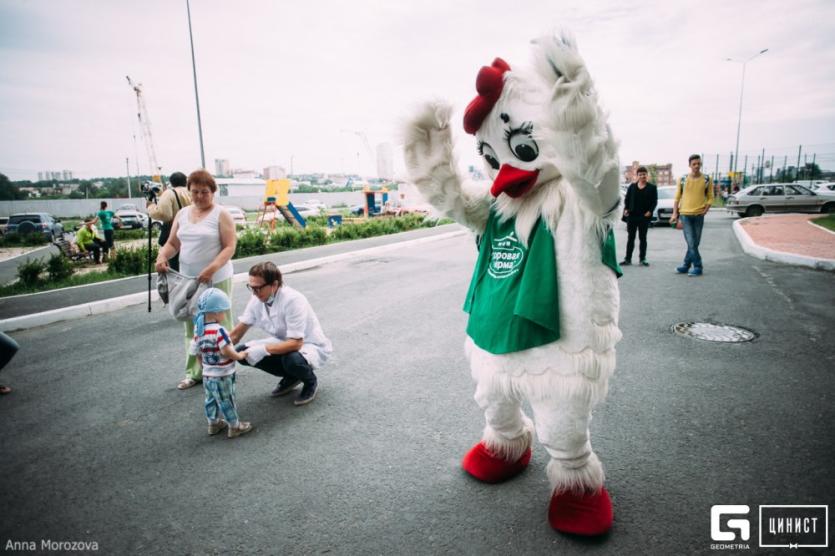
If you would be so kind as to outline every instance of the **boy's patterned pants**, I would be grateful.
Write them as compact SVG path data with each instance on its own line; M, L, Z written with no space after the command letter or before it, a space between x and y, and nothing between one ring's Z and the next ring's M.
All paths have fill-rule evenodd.
M205 398L205 414L210 424L215 423L219 420L219 412L222 413L224 420L231 426L237 426L239 420L235 402L235 390L236 374L232 374L224 377L203 377L203 381Z

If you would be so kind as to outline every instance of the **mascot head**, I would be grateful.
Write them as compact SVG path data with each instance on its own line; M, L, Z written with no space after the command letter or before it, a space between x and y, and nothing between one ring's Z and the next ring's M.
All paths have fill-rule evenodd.
M504 194L515 199L523 197L537 186L560 176L549 136L551 110L555 99L552 95L556 84L560 82L563 75L550 58L549 53L541 47L539 41L534 41L535 59L535 71L521 72L511 70L509 64L497 57L490 66L481 67L476 80L477 96L467 106L464 116L464 130L476 136L479 154L484 158L488 173L493 181L491 192L494 197ZM567 50L574 47L566 41L560 45Z

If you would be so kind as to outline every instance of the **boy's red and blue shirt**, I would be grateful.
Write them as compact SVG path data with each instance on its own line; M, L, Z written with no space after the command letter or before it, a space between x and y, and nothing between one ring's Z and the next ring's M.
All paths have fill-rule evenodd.
M203 376L213 377L227 376L235 373L235 362L222 355L221 349L232 343L227 332L223 326L214 322L205 324L204 334L200 336L195 335L191 344L190 353L201 358L203 366Z

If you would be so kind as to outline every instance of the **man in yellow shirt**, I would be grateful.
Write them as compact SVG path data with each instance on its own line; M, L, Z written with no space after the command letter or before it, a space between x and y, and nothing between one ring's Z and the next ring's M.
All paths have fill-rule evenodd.
M711 207L714 197L712 181L710 177L701 173L702 161L700 155L694 154L689 157L690 173L683 179L678 187L673 207L672 221L676 221L680 218L682 223L687 249L683 264L675 269L677 273L692 276L702 276L703 268L699 247L705 216Z

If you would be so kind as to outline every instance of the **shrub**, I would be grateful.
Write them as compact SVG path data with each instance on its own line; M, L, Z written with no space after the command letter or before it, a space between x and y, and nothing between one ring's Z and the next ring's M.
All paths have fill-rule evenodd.
M300 236L302 246L314 246L323 245L328 242L328 236L327 229L323 226L319 225L315 226L309 224L305 229L301 231Z
M74 271L74 266L71 261L61 254L53 254L47 262L46 267L50 281L60 281L70 277Z
M114 240L126 240L147 239L148 235L147 229L114 229ZM152 237L157 237L159 233L155 226L152 230Z
M45 272L46 268L46 264L40 259L27 259L27 261L18 266L17 273L17 277L21 283L27 286L33 286L39 284L41 274Z
M290 227L279 227L270 234L268 242L268 250L271 252L276 252L288 250L302 246L301 233L297 229Z
M0 246L19 246L42 245L50 242L41 232L36 232L25 234L21 234L14 232L12 232L0 237Z
M108 271L112 273L123 275L137 275L146 273L148 270L148 249L146 244L139 248L118 248L108 265ZM158 253L158 245L152 245L150 258L152 267Z
M263 233L258 228L251 228L244 231L238 236L237 241L236 250L233 258L239 258L263 254L267 252L267 242Z

